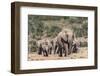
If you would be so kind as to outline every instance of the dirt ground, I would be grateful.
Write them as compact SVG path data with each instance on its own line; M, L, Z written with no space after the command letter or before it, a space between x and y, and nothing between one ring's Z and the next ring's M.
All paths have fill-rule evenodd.
M57 55L52 55L54 54L47 56L49 57L44 57L43 55L39 55L36 53L29 53L28 56L28 61L31 61L36 60L34 61L43 60L55 60L68 59L74 59L87 58L88 56L88 48L87 47L84 47L80 48L78 53L73 53L69 55L66 57L60 57Z

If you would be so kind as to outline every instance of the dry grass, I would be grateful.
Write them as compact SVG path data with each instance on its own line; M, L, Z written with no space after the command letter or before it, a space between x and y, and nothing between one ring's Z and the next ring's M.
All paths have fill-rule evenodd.
M39 55L36 53L29 53L28 56L28 61L36 60L34 61L43 60L54 60L67 59L74 59L87 58L88 56L88 51L87 47L84 47L80 48L78 53L73 53L69 55L66 57L60 57L57 55L52 55L54 54L47 56L49 57L45 57L41 55Z

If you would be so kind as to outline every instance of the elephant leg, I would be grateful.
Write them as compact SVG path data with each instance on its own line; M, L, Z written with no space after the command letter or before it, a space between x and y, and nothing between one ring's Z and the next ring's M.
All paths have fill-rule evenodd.
M48 50L48 54L50 54L50 50Z
M59 48L57 46L56 53L56 54L60 53L58 51Z
M54 50L54 54L56 54L56 51L54 46L53 52Z
M54 54L57 54L57 46L55 46L54 49Z
M46 50L43 50L43 52L44 56L48 56L48 54Z
M79 52L78 51L78 48L76 44L73 46L74 51L73 49L74 54L75 53Z
M52 48L49 49L49 54L52 54Z
M73 52L72 48L72 44L70 44L70 49L71 53L70 54L74 53Z
M50 54L50 48L48 51L48 54Z
M61 47L59 47L59 56L62 57L63 51Z
M72 44L70 43L68 43L68 54L71 54L73 50L72 49Z
M42 54L42 50L44 50L40 47L39 46L38 53L40 56Z
M74 45L72 45L72 50L74 53L75 50Z
M68 44L65 43L64 46L64 56L68 56Z

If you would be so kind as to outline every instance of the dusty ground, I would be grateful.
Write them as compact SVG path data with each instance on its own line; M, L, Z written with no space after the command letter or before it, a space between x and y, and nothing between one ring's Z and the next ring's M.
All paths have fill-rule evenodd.
M74 59L87 58L88 56L88 51L87 47L84 47L80 48L78 53L74 53L69 55L66 57L60 57L57 55L50 55L47 57L45 57L41 55L39 55L35 53L29 53L28 55L28 59L29 61L36 60L52 60L65 59Z

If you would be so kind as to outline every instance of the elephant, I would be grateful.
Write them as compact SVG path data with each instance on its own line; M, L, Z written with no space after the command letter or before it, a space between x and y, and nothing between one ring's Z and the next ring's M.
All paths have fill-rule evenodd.
M57 37L53 38L51 42L52 44L52 52L53 54L57 54L58 50L58 48Z
M37 46L38 54L41 55L43 54L44 56L48 56L50 52L50 51L52 48L52 46L48 38L44 38L44 39L37 41L37 44L38 48Z
M67 55L72 53L72 43L74 39L74 35L72 30L66 29L62 30L57 36L57 40L59 47L58 52L59 50L59 56L62 57L64 53L64 56L69 56Z
M80 42L76 39L75 38L72 44L72 49L73 53L77 53L79 49L80 45Z
M39 55L42 55L43 50L42 45L43 44L43 40L39 40L35 43L37 43L37 51Z
M52 46L52 40L49 38L48 38L44 41L48 44L46 44L48 49L47 48L48 53L49 54L47 55L52 54L52 48L53 44Z

